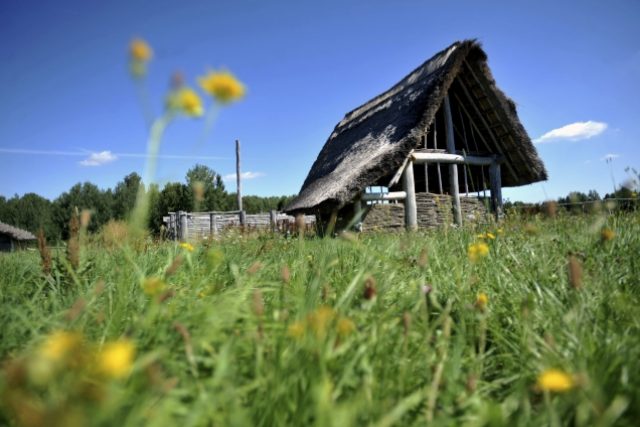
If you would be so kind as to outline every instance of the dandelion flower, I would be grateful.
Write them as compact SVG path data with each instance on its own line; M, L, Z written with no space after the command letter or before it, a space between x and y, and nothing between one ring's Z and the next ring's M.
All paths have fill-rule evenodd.
M489 255L489 246L484 242L479 242L469 245L467 253L468 257L471 262L476 262L485 257Z
M571 376L564 372L556 369L547 369L538 376L536 387L541 391L559 392L559 393L568 391L574 387L574 382Z
M486 237L492 240L493 240L497 237L492 233L488 232L486 233Z
M129 53L132 60L142 62L147 62L153 57L153 52L151 48L148 43L144 40L140 38L136 38L131 41L129 48Z
M240 99L244 96L246 90L245 87L234 75L227 71L211 71L199 79L199 83L203 91L207 93L222 104L227 104Z
M155 296L159 294L164 290L166 286L164 282L161 278L157 277L150 277L143 280L142 286L144 293L150 296Z
M82 345L82 335L78 333L63 331L56 331L49 335L43 343L40 349L40 353L44 358L54 362L57 362L63 360L70 355Z
M125 339L119 340L106 344L98 356L98 364L101 372L107 376L113 378L122 378L128 375L131 370L135 354L135 347L132 341Z
M477 296L475 305L479 310L483 311L486 309L489 299L486 293L479 293Z
M183 249L189 252L193 252L195 249L193 245L187 242L184 242L179 245L182 249Z

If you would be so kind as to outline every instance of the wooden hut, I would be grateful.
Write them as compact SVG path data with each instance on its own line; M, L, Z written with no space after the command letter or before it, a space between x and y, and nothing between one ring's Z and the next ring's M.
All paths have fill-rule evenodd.
M359 221L377 227L415 228L433 226L449 221L461 224L480 204L474 194L485 194L490 191L491 210L499 217L502 207L501 187L519 186L547 179L545 168L517 115L515 104L497 87L487 64L487 55L474 39L454 43L428 60L388 90L347 114L337 125L315 161L298 196L284 209L289 213L317 214L321 224L344 225Z
M25 247L31 244L36 238L33 234L28 231L0 222L0 252L8 252Z

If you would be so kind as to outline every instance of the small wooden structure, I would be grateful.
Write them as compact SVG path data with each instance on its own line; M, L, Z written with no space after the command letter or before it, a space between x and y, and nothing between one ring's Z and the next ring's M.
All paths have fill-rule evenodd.
M218 236L231 229L258 230L284 233L298 231L298 224L295 217L274 210L267 213L247 214L243 211L186 212L187 211L170 212L163 219L168 239L182 241L193 241ZM306 232L315 232L315 216L301 216Z
M485 195L490 190L491 208L498 219L502 213L502 187L523 185L547 179L544 166L517 115L515 104L497 87L488 67L486 54L475 40L469 40L455 43L427 61L387 91L349 113L335 128L312 167L299 194L284 210L291 214L303 213L315 214L329 231L337 224L352 225L364 219L380 204L398 204L397 209L388 209L391 218L402 212L405 227L411 230L443 221L430 221L425 216L433 215L433 206L451 202L448 212L452 221L461 226L470 209L475 209L477 198L471 197L473 193Z
M0 222L0 252L8 252L27 247L35 241L36 237L30 232L4 223Z

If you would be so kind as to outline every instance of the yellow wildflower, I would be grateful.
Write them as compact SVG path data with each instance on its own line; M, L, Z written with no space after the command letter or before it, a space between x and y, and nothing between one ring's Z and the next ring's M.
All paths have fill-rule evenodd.
M193 252L195 249L193 245L187 242L184 242L179 244L179 246L183 249L189 252Z
M608 241L612 240L615 236L615 232L609 228L606 228L606 227L601 230L601 240L604 241Z
M489 299L487 294L480 292L477 296L475 305L480 311L484 311L485 310L488 303Z
M486 233L486 237L492 240L493 240L497 237L492 233L488 232Z
M338 335L338 336L343 337L343 338L348 336L355 330L355 326L354 322L350 319L345 317L342 317L338 322L336 327Z
M69 356L82 345L82 335L78 333L63 331L56 331L49 335L43 343L40 349L40 353L44 358L54 362L62 361Z
M151 48L145 40L138 38L134 38L131 42L129 46L129 53L132 60L142 62L147 62L153 57L153 52Z
M98 356L98 365L101 372L107 376L113 378L121 378L127 376L131 370L135 353L135 346L129 339L123 339L106 344Z
M496 231L496 232L498 235L502 235L504 232L502 228L498 228Z
M152 297L157 295L161 293L165 289L166 285L162 279L158 277L150 277L143 280L142 286L144 293Z
M172 92L169 96L167 102L167 107L171 110L183 113L191 117L198 117L202 116L204 112L202 102L199 96L194 90L187 87L184 87Z
M302 321L297 321L289 325L288 330L288 335L294 338L299 339L303 337L305 332L305 326Z
M321 338L325 336L327 328L334 318L335 314L334 310L330 307L326 306L321 306L316 310L308 316L308 321L310 326L317 336Z
M559 392L564 392L568 391L574 387L574 382L571 376L564 372L556 369L548 369L541 373L538 377L536 386L538 390L542 391Z
M473 244L469 245L467 253L470 261L475 262L485 257L489 254L489 246L484 242L478 242Z
M245 87L234 75L227 71L211 71L199 79L199 83L202 89L211 96L215 98L219 102L223 104L227 104L240 99L245 95Z

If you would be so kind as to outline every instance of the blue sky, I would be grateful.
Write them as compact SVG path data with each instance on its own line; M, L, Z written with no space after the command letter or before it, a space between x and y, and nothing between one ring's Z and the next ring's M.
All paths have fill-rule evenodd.
M614 176L618 184L626 179L625 166L639 167L640 108L640 1L519 2L393 1L275 1L107 1L66 0L50 1L3 0L0 6L0 81L4 83L0 108L0 194L7 196L33 191L52 199L79 181L91 181L104 188L111 187L133 170L143 174L147 130L127 67L126 46L134 35L147 39L155 51L147 82L152 105L160 113L170 74L180 69L191 83L209 68L227 67L249 87L245 100L222 110L207 142L198 145L204 122L185 118L172 124L164 138L157 177L159 181L182 181L187 170L199 160L223 175L234 173L234 139L242 140L244 170L254 176L243 183L244 194L273 195L297 193L309 169L336 123L348 112L392 85L429 57L458 39L477 38L482 42L498 85L517 102L520 118L533 140L543 137L537 148L551 175L548 182L503 191L512 200L536 201L565 195L572 190L610 192L613 185L605 156L611 155Z

